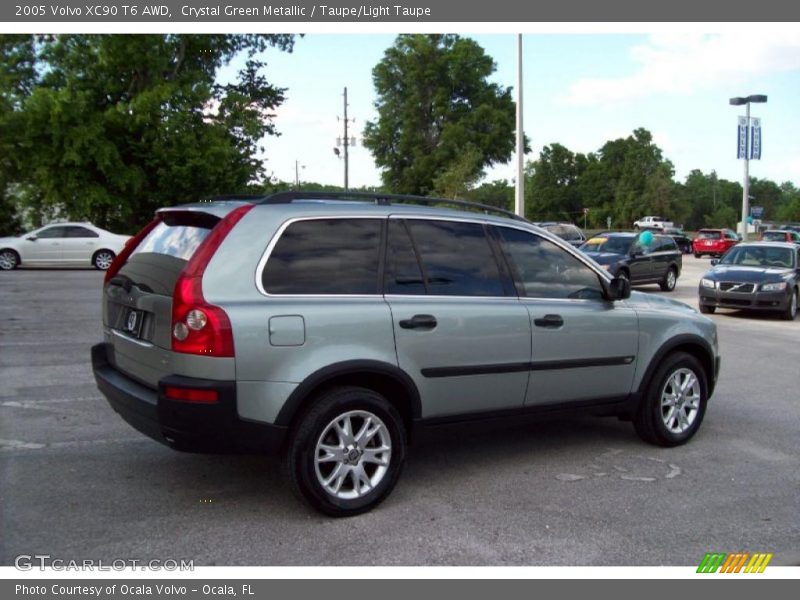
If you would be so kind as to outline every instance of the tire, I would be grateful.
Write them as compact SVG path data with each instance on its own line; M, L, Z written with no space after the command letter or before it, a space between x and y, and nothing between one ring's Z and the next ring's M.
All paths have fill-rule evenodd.
M13 270L17 268L21 262L19 255L15 250L9 249L4 249L0 251L0 270Z
M371 510L387 497L394 487L401 473L405 458L406 435L402 419L397 411L384 397L369 389L357 387L339 387L327 391L316 399L309 410L302 415L291 432L285 459L285 466L293 492L317 510L329 516L342 517L355 515ZM371 455L371 460L361 459Z
M104 271L108 269L116 256L113 251L102 249L104 250L99 250L93 255L92 262L93 266L98 270Z
M796 287L792 292L789 303L787 305L786 309L781 313L781 317L785 320L793 321L796 317L798 310L798 290Z
M702 314L714 314L716 309L716 307L715 306L707 305L701 303L700 305L699 303L699 309Z
M634 429L643 441L666 448L683 444L693 437L699 428L705 413L708 396L708 389L706 373L697 359L692 355L681 352L675 352L666 357L656 371L648 385L633 420ZM679 385L684 385L687 381L692 382L688 389L689 393L672 397Z
M694 253L694 257L698 259L702 258L703 255L698 253Z
M669 268L663 279L659 284L662 291L671 292L675 289L677 281L677 270L673 267L669 267Z
M617 273L616 277L623 279L624 279L630 282L630 275L628 271L624 269L622 269Z

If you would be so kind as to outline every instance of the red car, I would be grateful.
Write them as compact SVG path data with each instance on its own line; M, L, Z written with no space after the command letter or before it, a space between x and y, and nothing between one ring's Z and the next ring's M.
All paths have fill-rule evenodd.
M693 242L693 250L695 258L699 258L705 255L709 255L718 257L723 255L730 248L735 245L740 241L738 235L733 231L729 229L700 229L697 235Z

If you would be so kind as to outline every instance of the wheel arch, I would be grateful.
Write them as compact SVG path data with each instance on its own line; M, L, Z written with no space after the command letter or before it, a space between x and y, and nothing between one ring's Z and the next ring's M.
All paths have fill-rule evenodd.
M645 394L657 369L664 359L670 354L678 352L684 352L693 356L699 361L704 370L708 386L708 398L712 396L716 383L717 367L713 350L709 342L699 335L683 334L670 339L661 346L652 357L641 380L637 391L639 395Z
M291 427L296 420L311 404L318 394L328 389L343 386L356 386L368 388L384 396L401 414L408 433L410 433L414 422L421 418L421 401L417 387L409 375L395 365L375 360L353 360L332 364L309 375L292 393L282 407L275 420L276 426Z

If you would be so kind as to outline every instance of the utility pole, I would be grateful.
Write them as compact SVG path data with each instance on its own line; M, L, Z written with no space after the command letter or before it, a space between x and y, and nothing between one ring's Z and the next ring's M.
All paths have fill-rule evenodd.
M344 99L344 110L343 114L344 132L343 138L337 138L337 146L333 149L337 157L342 158L338 146L343 145L344 171L344 188L345 192L349 191L349 147L356 145L356 137L350 138L348 132L349 122L348 111L347 88L345 86L343 95Z
M298 160L295 160L295 190L299 190L300 181L299 178L299 172L300 168L305 169L305 165L300 165Z
M518 34L517 47L517 61L518 70L517 77L516 136L517 170L515 197L515 207L514 211L517 215L525 217L524 197L524 139L523 116L523 83L522 34Z

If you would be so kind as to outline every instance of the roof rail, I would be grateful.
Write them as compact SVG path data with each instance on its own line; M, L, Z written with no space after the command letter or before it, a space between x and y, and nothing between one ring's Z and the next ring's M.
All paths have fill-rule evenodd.
M433 205L440 204L481 211L485 213L493 213L516 220L528 222L528 220L510 211L489 205L461 200L428 197L412 195L390 194L379 192L340 192L318 191L287 191L252 199L255 204L289 204L296 200L348 200L368 202L380 205L407 204Z

